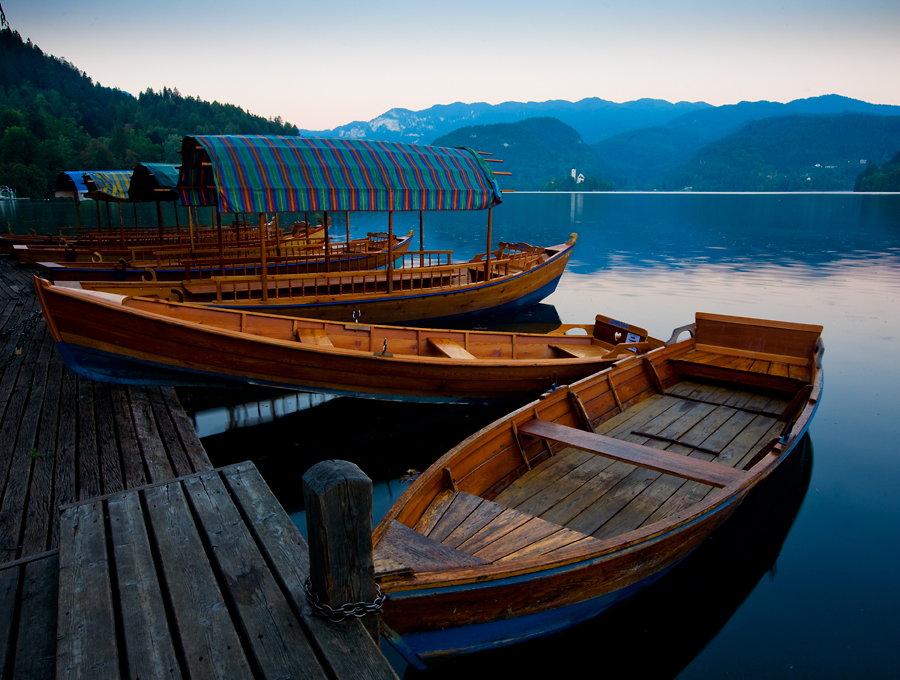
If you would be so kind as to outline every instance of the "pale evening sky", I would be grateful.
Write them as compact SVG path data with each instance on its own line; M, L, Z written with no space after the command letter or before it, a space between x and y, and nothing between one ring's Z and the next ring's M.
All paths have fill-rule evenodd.
M279 116L304 129L327 129L356 120L369 120L394 107L420 110L436 104L598 98L621 102L647 97L675 101L704 101L714 105L760 100L781 101L832 93L880 104L900 105L900 0L708 0L609 2L582 0L559 2L459 0L438 4L425 1L293 0L156 0L152 2L32 0L0 0L11 27L52 55L66 58L98 82L136 94L147 88L177 87L182 94L231 103L265 117Z

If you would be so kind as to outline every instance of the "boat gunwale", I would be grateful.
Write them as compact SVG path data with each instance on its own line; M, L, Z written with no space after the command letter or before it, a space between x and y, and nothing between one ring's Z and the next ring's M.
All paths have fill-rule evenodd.
M772 472L791 452L807 431L820 400L823 386L822 372L814 369L811 395L798 414L788 440L777 445L778 453L770 453L746 471L746 476L720 488L714 488L702 501L661 520L619 535L586 545L577 544L556 550L549 554L508 562L428 572L417 572L410 578L399 580L384 580L381 584L385 593L401 593L479 583L496 585L499 580L512 576L552 570L575 564L586 566L596 558L602 558L630 549L648 545L670 534L683 531L689 525L718 510L730 501L744 495ZM656 349L639 357L628 357L594 374L554 392L546 394L479 430L438 459L410 485L375 528L372 539L376 549L391 523L426 483L434 483L453 460L464 455L466 450L491 433L513 428L511 424L537 409L542 404L546 407L568 397L569 393L605 380L615 371L623 370L645 360L649 361L663 353L680 356L697 344L694 337L669 346Z
M362 302L370 303L399 301L407 299L415 299L419 300L431 297L459 295L514 282L523 277L530 276L551 264L556 264L561 257L570 255L573 244L563 244L559 246L547 247L548 251L560 248L560 250L550 255L547 260L532 268L486 281L477 281L452 287L440 287L416 291L412 290L405 295L388 294L381 291L369 293L326 295L314 295L285 298L271 298L267 301L256 299L197 301L190 301L191 304L225 309L247 307L274 309L298 307L323 307ZM442 266L456 268L474 265L470 262ZM344 276L368 274L364 272L343 272ZM393 271L414 271L420 268L411 268L406 270L398 269ZM375 274L382 274L385 270L370 270ZM334 271L335 275L342 273ZM307 275L311 278L315 275Z
M371 358L380 362L416 364L472 365L480 368L529 367L576 366L601 362L603 357L566 357L539 359L489 358L461 358L442 356L426 356L409 354L377 353L370 350L361 350L300 343L296 340L286 340L201 323L125 305L130 300L218 314L228 314L272 319L285 324L299 321L311 325L304 328L323 328L329 325L345 326L359 325L362 329L382 329L389 332L394 331L420 332L440 337L448 333L481 336L508 336L510 344L533 344L542 345L572 339L583 341L566 343L580 346L593 343L590 335L547 334L486 331L470 331L376 324L354 324L347 322L281 316L274 314L192 303L182 303L137 296L129 296L56 285L35 275L34 279L36 288L52 289L52 293L84 300L122 314L141 317L201 334L213 334L256 344L260 343L314 354L348 356L356 358ZM55 342L67 342L52 324ZM103 349L99 345L116 345L101 342L88 345L97 349ZM538 340L534 343L520 342L521 338ZM614 347L604 348L614 352ZM122 299L110 299L111 295Z

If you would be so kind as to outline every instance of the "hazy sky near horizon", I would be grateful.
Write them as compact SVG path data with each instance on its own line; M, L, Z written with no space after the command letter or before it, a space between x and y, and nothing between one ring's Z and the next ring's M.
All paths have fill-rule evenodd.
M900 105L900 0L681 0L637 0L629 4L584 0L562 2L457 0L448 4L415 1L307 0L155 0L151 2L32 0L0 0L11 27L52 55L67 59L97 82L136 94L146 89L177 88L182 94L234 104L260 116L279 116L305 130L328 129L357 120L368 121L394 107L419 110L436 104L598 98L618 102L645 98L725 104L762 100L782 102L825 94L838 94L875 103Z

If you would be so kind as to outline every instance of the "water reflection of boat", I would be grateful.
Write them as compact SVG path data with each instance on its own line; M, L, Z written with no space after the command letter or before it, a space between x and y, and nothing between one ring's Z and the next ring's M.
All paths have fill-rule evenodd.
M430 680L452 680L476 669L479 674L499 672L513 676L540 676L595 663L597 644L615 652L606 656L603 667L611 674L634 673L637 659L640 677L655 680L674 679L714 639L766 574L771 573L806 495L813 467L813 445L807 434L780 467L758 485L754 491L716 533L713 540L707 540L663 578L634 597L565 632L535 641L524 647L497 649L459 658L421 676ZM410 667L406 679L421 677Z
M387 596L382 618L390 640L411 664L421 667L450 656L487 649L545 635L579 623L650 585L696 548L729 517L752 489L780 465L804 434L821 398L821 327L697 313L691 337L641 357L631 357L580 382L546 395L478 432L442 457L417 479L375 530L376 574Z

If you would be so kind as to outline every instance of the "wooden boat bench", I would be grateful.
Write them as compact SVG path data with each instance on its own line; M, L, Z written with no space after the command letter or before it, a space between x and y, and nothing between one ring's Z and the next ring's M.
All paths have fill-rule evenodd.
M449 358L464 359L475 359L477 358L452 339L433 337L429 337L428 342L429 346L444 356Z
M438 495L413 529L395 521L390 526L376 551L376 574L392 571L397 575L405 566L409 571L422 572L442 569L490 564L541 555L578 543L597 540L584 534L465 492L446 490Z
M307 328L297 328L296 335L298 341L303 344L307 344L330 347L334 346L325 329Z
M694 324L677 329L666 345L673 345L680 332L687 330L694 335L695 343L692 350L672 360L672 364L679 375L722 380L739 380L761 387L794 393L812 381L812 367L810 357L821 352L821 326L817 326L697 313Z
M517 427L519 432L546 440L562 443L570 447L585 451L671 475L721 488L746 476L744 471L723 465L641 445L595 433L577 429L542 420L532 420Z

